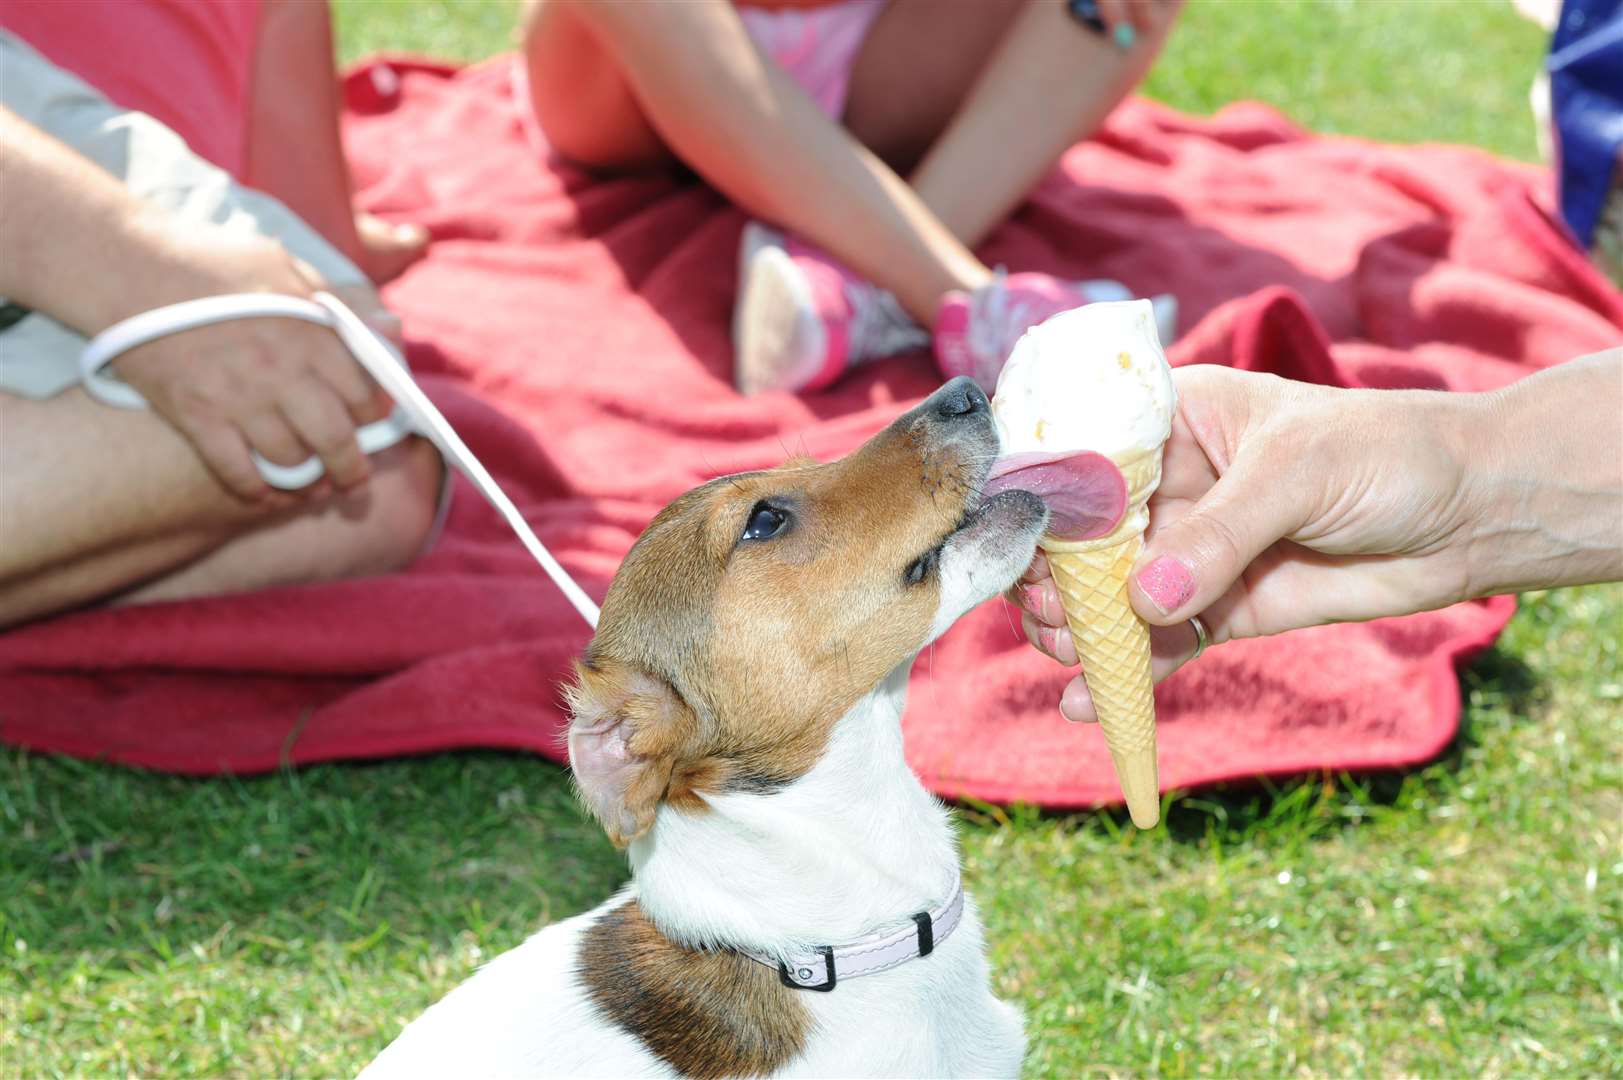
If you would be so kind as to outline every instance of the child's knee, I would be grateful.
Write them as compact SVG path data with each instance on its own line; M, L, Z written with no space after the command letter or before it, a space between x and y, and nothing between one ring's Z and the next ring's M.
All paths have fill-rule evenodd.
M668 163L671 155L645 116L623 73L586 18L601 16L605 12L573 0L546 0L526 17L523 44L532 116L551 149L567 160L586 168L611 171L640 170ZM645 14L658 15L651 7Z

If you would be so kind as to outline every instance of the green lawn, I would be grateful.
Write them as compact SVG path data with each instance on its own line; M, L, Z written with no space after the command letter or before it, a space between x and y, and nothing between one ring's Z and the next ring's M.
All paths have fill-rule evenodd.
M968 879L986 911L1000 990L1026 1008L1032 1044L1027 1071L1036 1076L1203 1075L1599 1076L1623 1074L1623 661L1623 586L1531 595L1499 646L1463 676L1468 702L1462 738L1443 760L1406 776L1322 777L1269 789L1204 792L1173 804L1166 828L1140 835L1118 813L1044 817L1026 809L962 811ZM409 1018L479 964L544 923L597 902L624 878L623 861L573 807L561 770L526 757L482 753L201 782L0 751L0 1074L338 1075L358 1068ZM1383 138L1468 140L1521 157L1533 153L1524 91L1540 50L1539 34L1498 2L1262 3L1195 0L1150 91L1180 107L1203 110L1243 96L1261 96L1315 127ZM506 46L509 4L346 2L337 5L346 58L382 48L475 58Z

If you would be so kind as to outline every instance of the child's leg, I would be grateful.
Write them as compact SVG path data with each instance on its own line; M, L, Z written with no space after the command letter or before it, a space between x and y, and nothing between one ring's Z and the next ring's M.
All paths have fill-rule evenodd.
M673 164L676 158L651 124L618 63L569 0L538 0L526 6L522 46L533 114L554 151L573 162L601 172L637 171Z
M1014 210L1069 146L1095 131L1109 113L1142 78L1165 41L1182 0L1163 0L1158 23L1152 32L1140 32L1130 49L1124 50L1078 23L1060 4L1032 0L1013 23L954 119L911 177L918 194L955 235L973 247Z
M746 391L821 385L848 365L913 340L892 315L897 302L911 318L935 329L936 353L944 371L994 379L1010 344L1031 321L1090 299L1084 290L1044 275L1015 275L996 289L985 289L992 275L968 250L1010 212L1068 145L1094 127L1139 77L1164 39L1176 2L1160 3L1162 23L1126 52L1078 24L1061 5L1045 0L980 0L945 20L934 0L891 0L872 27L854 69L844 118L858 137L834 124L776 63L766 60L726 0L653 5L602 0L548 0L531 14L526 52L535 114L559 152L598 167L634 167L663 159L667 147L745 209L813 242L836 260L778 249L750 255L735 313L736 381ZM903 165L930 146L909 187L859 137Z
M938 219L962 242L973 248L1016 207L1069 146L1092 132L1140 79L1163 44L1181 0L1163 2L1156 31L1140 35L1126 52L1079 24L1061 4L1039 0L969 4L979 19L973 26L958 17L943 20L938 0L890 0L868 37L853 73L846 118L855 135L902 169L923 158L911 175L913 188Z
M813 240L865 276L891 290L911 316L929 326L945 292L978 288L990 273L940 222L899 176L818 109L780 69L762 57L727 0L658 4L596 0L547 0L530 18L526 52L536 115L559 151L599 166L644 164L661 142L743 208ZM573 79L549 73L544 62L562 49L560 41L571 46Z
M329 8L322 0L262 0L248 98L246 183L276 197L360 267L373 281L391 280L422 254L428 238L419 225L394 226L354 209L351 179L339 136L340 104Z
M909 177L953 120L1012 22L1026 6L1027 0L980 0L952 5L951 18L943 18L939 0L888 0L868 31L852 65L842 123L851 133L900 174Z
M1142 75L1164 41L1178 6L1177 0L1152 0L1141 10L1136 42L1128 50L1077 22L1063 5L1045 0L1027 0L999 10L1007 25L975 27L966 35L929 0L890 0L866 41L853 75L846 119L861 138L890 148L893 160L907 160L929 145L911 178L914 189L939 220L969 247L976 245L1022 201L1064 150L1094 129ZM932 330L938 364L945 375L970 374L990 389L1015 340L1033 323L1079 303L1126 294L1119 284L1064 282L1042 274L1016 274L980 295L950 295L941 305ZM1167 302L1156 309L1165 333L1172 333L1173 307ZM752 358L756 367L772 368L778 357Z

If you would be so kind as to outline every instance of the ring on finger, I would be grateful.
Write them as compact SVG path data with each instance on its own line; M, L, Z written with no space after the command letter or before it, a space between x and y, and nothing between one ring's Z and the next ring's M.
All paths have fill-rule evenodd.
M1196 647L1194 652L1187 662L1191 662L1199 658L1206 650L1210 643L1210 634L1203 621L1197 616L1192 616L1188 621L1196 635Z

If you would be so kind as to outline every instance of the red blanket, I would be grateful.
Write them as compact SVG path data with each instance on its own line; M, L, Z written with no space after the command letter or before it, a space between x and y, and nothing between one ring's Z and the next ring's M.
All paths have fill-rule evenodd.
M825 394L741 400L730 388L728 323L742 215L702 185L677 178L598 180L539 156L525 139L504 61L460 71L410 63L351 76L346 136L368 207L431 226L432 254L387 293L404 318L422 381L566 565L598 596L641 527L669 498L715 474L774 465L793 449L828 459L850 449L939 382L922 354L872 366ZM983 253L1010 268L1119 279L1142 293L1170 291L1181 299L1185 334L1170 352L1174 363L1224 363L1325 383L1482 389L1619 340L1623 303L1564 243L1546 219L1547 175L1461 147L1393 147L1306 135L1266 108L1239 104L1206 121L1140 101L1123 107L1098 139L1076 147ZM560 760L558 681L587 631L492 511L462 484L443 541L408 574L68 617L0 636L0 738L18 745L183 772L256 771L292 763L482 746L524 748ZM1507 597L1429 614L1222 646L1160 688L1162 783L1172 788L1252 775L1410 764L1437 754L1457 729L1456 665L1491 642L1514 608ZM1098 730L1066 725L1055 706L1066 673L1025 646L996 602L972 614L918 663L906 726L910 761L937 792L1071 807L1120 799Z

